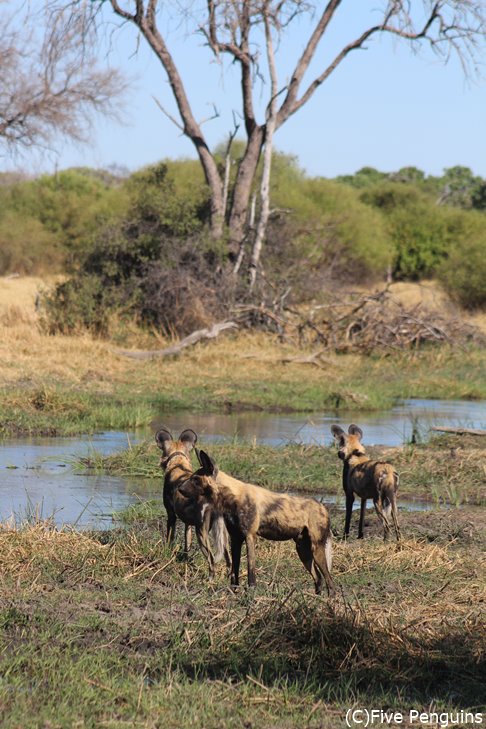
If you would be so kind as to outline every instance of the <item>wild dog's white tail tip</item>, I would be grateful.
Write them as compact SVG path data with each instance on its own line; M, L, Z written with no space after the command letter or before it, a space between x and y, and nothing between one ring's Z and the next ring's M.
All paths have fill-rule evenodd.
M214 547L214 559L216 563L221 561L223 559L228 540L228 535L223 516L219 516L214 519L210 532Z

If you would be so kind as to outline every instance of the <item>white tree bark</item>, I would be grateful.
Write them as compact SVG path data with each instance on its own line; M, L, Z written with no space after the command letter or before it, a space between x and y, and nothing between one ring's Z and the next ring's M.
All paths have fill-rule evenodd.
M265 140L262 175L260 190L260 214L250 264L250 291L254 288L264 240L267 228L270 206L270 182L273 145L273 139L277 121L278 80L272 36L272 30L268 15L266 12L264 18L267 59L271 83L271 98L267 111Z

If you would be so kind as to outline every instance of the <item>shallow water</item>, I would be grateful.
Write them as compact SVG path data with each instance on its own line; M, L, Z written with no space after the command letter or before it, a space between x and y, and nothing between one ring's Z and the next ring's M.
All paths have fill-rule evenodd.
M52 518L57 525L70 524L97 527L112 525L112 514L141 499L158 498L162 491L162 480L133 479L107 475L80 474L73 470L70 463L95 451L106 455L126 448L128 444L127 434L120 432L106 432L86 438L33 438L2 441L0 448L0 519L4 520L12 515L19 521L35 515L41 518ZM146 434L130 435L131 443L141 440Z
M397 446L410 441L414 429L419 439L427 439L430 426L457 426L479 428L486 428L486 402L427 400L412 399L403 401L390 410L364 412L346 411L305 414L275 414L248 412L229 414L194 414L180 413L161 416L154 424L154 428L164 425L176 434L185 428L191 427L203 438L210 441L234 437L255 440L260 443L277 446L293 442L326 446L332 442L330 427L335 422L345 427L353 422L358 423L364 433L364 442L369 445Z
M105 454L113 453L152 435L155 429L162 424L170 428L176 436L184 428L191 427L198 432L201 442L237 437L275 446L291 442L322 445L331 443L330 425L336 421L344 426L356 421L364 431L364 439L367 444L399 445L410 439L414 424L421 436L426 437L430 424L486 428L486 403L455 401L414 400L406 401L389 411L378 413L321 413L310 416L299 414L238 413L229 415L217 414L164 414L152 428L135 433L109 432L78 438L36 438L7 440L0 443L0 520L13 515L20 521L35 514L43 518L53 518L56 524L73 524L80 527L108 527L112 525L112 514L140 500L162 497L162 480L131 479L114 476L82 474L74 472L70 465L74 460L95 451ZM405 502L401 499L401 508L428 510L432 506L419 502ZM336 503L336 497L324 496L325 503Z

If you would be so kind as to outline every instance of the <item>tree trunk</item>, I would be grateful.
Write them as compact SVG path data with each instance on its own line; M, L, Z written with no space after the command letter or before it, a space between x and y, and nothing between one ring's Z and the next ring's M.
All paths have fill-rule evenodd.
M271 99L267 109L262 175L260 191L260 215L253 247L250 266L250 291L254 287L257 275L257 271L267 227L270 209L270 181L273 147L273 138L277 120L277 105L278 83L271 29L268 14L265 12L265 30L267 57L271 81Z
M235 264L245 237L251 191L265 137L265 126L255 126L253 131L249 138L245 154L240 164L235 183L229 219L229 231L228 256L230 263Z

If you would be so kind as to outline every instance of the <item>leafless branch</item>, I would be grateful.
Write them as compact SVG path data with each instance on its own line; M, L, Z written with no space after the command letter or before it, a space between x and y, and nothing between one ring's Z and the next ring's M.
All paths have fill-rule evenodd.
M151 96L162 113L180 130L183 135L184 133L184 128L177 119L170 114L163 106L159 100L155 96Z
M84 143L89 137L94 113L101 113L120 120L121 99L128 85L116 69L101 70L92 58L86 63L87 51L81 29L77 23L62 24L60 16L56 22L47 23L47 15L28 15L5 17L0 21L0 60L2 71L0 78L0 140L10 153L35 146L49 147L65 136ZM41 43L38 36L43 33Z

